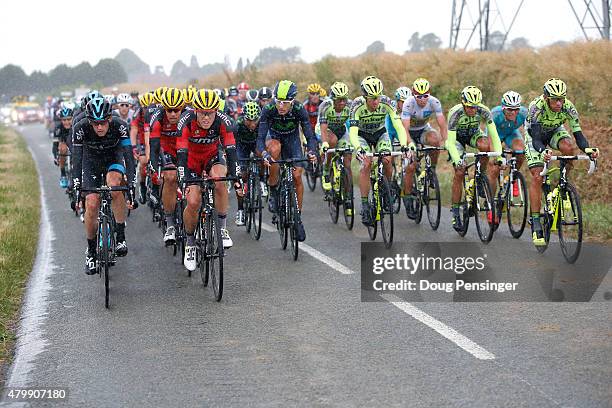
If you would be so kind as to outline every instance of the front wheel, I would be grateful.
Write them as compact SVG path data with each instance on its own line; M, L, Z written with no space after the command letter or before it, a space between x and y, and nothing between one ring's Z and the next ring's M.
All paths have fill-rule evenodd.
M558 231L559 239L563 255L568 263L574 263L577 259L581 251L583 230L581 205L579 195L574 186L567 182L565 189L561 190L561 195L558 207Z
M307 184L311 192L315 190L317 181L317 177L318 167L319 163L314 164L308 163L306 173Z
M381 231L386 248L391 248L393 241L393 231L394 227L393 222L393 218L394 210L392 194L389 183L384 177L378 181L379 191L380 219Z
M475 183L475 191L473 199L475 215L475 221L477 230L480 240L484 243L489 243L492 238L494 230L494 222L493 217L496 212L493 204L493 200L489 183L487 178L484 174L480 174Z
M210 277L211 284L216 301L220 301L223 294L223 263L224 251L218 215L216 209L212 209L206 224L206 251L205 255L206 265L206 272Z
M514 192L515 188L509 183L506 193L506 205L507 221L510 232L513 237L519 239L525 229L528 212L528 196L527 185L524 176L518 171L516 171L514 177L514 181L517 185L518 195L514 197Z
M440 188L436 173L432 170L428 170L425 182L425 187L424 202L426 209L428 218L431 228L435 231L439 227L441 210Z
M340 183L341 198L342 200L344 219L348 230L352 230L354 223L354 210L353 187L353 183L348 171L344 167L341 174Z

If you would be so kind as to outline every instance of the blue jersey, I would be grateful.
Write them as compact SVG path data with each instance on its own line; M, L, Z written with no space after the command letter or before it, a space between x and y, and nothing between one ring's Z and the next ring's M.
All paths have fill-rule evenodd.
M507 146L511 145L513 139L517 137L523 138L519 128L524 125L528 111L526 107L521 106L518 114L515 122L513 122L506 120L501 106L496 106L491 111L492 118L497 130L500 140L504 142Z

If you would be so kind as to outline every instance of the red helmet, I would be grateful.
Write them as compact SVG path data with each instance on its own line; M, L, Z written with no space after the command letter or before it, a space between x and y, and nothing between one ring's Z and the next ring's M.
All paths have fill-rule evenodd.
M248 84L244 82L241 82L238 86L238 90L244 90L248 91L250 88Z

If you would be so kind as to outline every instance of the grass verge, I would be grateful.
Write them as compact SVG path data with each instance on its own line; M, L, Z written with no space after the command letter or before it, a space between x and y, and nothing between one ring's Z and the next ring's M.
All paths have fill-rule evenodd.
M18 314L27 279L32 267L36 251L39 228L40 210L39 183L35 164L23 139L12 129L0 127L0 294L0 385L3 381L2 375L10 361L12 348L14 344Z

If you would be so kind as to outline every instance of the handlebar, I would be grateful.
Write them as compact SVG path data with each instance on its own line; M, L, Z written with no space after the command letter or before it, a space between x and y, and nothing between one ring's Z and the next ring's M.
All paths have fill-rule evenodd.
M326 153L349 153L353 152L354 149L352 148L330 148L323 151Z
M548 170L548 166L550 161L557 160L562 161L587 160L590 160L589 168L587 172L589 175L593 174L596 169L597 165L597 160L592 158L587 155L571 155L565 156L561 155L559 156L552 156L549 162L544 162L544 166L542 172L540 172L540 176L544 176Z
M94 189L80 189L81 192L101 193L103 192L124 191L128 191L130 187L126 186L111 186L113 187L106 186L102 186Z
M402 152L397 152L393 151L395 152L381 152L373 153L369 152L365 153L365 156L368 157L376 157L395 156L399 156L403 154Z
M418 145L416 151L420 152L427 151L439 151L446 150L446 148L444 147L434 146L420 145L419 147Z
M464 156L465 158L469 158L488 157L497 157L501 156L501 152L478 152L476 153L465 153Z

